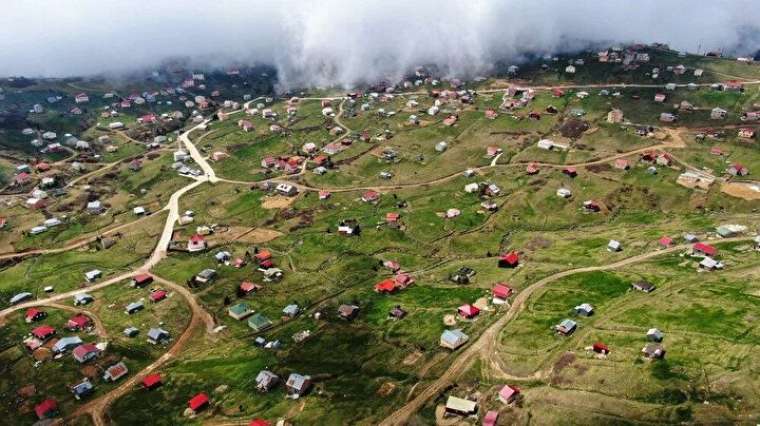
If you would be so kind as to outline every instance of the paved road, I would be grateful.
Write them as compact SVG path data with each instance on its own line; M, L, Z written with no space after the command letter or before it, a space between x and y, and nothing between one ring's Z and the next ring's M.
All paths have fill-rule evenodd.
M469 344L454 360L449 367L438 379L399 409L381 422L380 426L398 426L406 424L409 418L420 409L429 400L435 397L455 381L457 377L466 372L478 356L494 349L499 335L503 328L523 310L527 301L532 294L546 285L565 277L581 273L616 269L647 260L665 254L686 250L690 248L692 244L685 244L638 255L605 265L579 268L562 271L546 277L528 286L516 296L508 310L495 322L482 333L477 340ZM751 241L752 237L725 238L715 244L731 242Z

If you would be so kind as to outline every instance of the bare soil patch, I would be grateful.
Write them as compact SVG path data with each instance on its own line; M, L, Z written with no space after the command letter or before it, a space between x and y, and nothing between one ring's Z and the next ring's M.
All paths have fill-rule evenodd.
M266 209L280 209L288 207L295 201L295 197L275 196L266 197L262 203L262 207Z
M728 194L728 195L746 200L760 200L760 183L753 183L732 182L728 183L724 183L721 187L721 192Z
M416 363L423 355L423 353L419 351L415 351L406 356L403 361L402 360L403 365L412 365Z
M215 234L214 239L229 241L236 241L253 244L258 244L270 241L282 235L282 233L275 230L264 228L253 228L232 226L224 233Z

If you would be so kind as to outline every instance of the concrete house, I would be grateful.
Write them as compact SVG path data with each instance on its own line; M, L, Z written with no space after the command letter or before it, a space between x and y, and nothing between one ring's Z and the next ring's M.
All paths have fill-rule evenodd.
M569 319L565 319L558 324L554 327L556 332L562 335L567 336L571 334L575 331L577 327L577 323L574 321Z
M607 246L607 250L611 252L617 252L622 250L622 246L620 242L616 240L610 240Z
M584 303L580 305L579 305L574 308L576 315L589 317L589 316L593 315L594 311L594 309L592 305L588 303Z
M271 371L267 370L261 370L258 374L255 380L256 384L256 389L262 392L267 392L276 386L279 381L279 377Z
M664 335L659 329L655 328L652 328L648 330L647 335L647 339L654 342L660 342L664 339Z
M710 114L710 118L714 120L720 120L725 119L728 113L727 110L717 107L716 107L712 109Z
M450 395L447 400L445 406L445 413L451 415L463 416L467 416L474 415L477 411L477 402L457 397Z
M86 281L91 283L95 281L102 276L102 271L95 269L96 270L92 270L85 273L85 277Z
M86 293L79 293L74 295L74 305L76 306L85 305L90 303L94 301L94 297Z
M131 315L140 311L144 309L144 305L143 302L139 301L138 302L134 302L127 305L125 309L125 312L129 315Z
M311 386L311 378L297 373L291 373L288 378L285 384L288 394L296 398L306 394L309 390Z

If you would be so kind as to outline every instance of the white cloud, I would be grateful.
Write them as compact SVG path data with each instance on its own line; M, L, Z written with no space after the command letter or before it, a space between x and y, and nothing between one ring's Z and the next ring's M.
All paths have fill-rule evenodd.
M715 0L707 3L690 0L585 0L581 1L491 0L386 0L254 1L116 0L38 1L7 0L0 16L0 75L69 76L150 67L170 56L187 56L206 64L220 66L232 62L275 64L282 80L289 85L349 85L366 80L397 76L418 64L434 63L456 76L486 71L496 60L518 58L522 53L551 51L582 46L589 41L662 41L680 49L697 50L757 47L760 42L760 9L753 0Z

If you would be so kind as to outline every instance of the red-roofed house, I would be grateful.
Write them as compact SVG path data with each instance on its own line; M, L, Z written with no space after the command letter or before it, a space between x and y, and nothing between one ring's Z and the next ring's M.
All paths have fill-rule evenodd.
M367 202L375 202L380 199L380 195L378 192L371 190L367 190L362 196L362 201Z
M666 248L672 245L673 243L673 239L667 236L662 236L658 241L659 245L664 248Z
M601 342L597 342L593 344L592 348L594 352L606 355L607 353L608 355L610 351L608 347L608 346Z
M80 363L84 363L96 357L100 352L98 348L93 344L86 343L79 346L75 348L72 352L74 358Z
M142 379L142 384L145 389L154 389L162 384L162 379L160 374L156 373L145 376L143 380Z
M414 278L410 275L402 272L398 273L395 277L395 281L396 283L399 288L403 289L407 287L415 282Z
M240 291L246 294L248 294L261 288L261 286L248 281L245 281L240 284Z
M153 278L150 274L142 273L141 274L137 274L132 277L132 286L135 287L139 287L137 288L143 287L153 282Z
M330 198L331 194L329 191L322 190L320 191L319 192L319 199L321 200L325 200L329 198Z
M494 157L502 152L502 149L496 146L488 146L486 152L487 156L492 157Z
M745 176L749 174L749 172L748 168L743 165L738 163L733 163L727 170L728 173L733 176Z
M58 411L57 401L53 399L46 399L40 403L35 406L35 413L40 420L55 417Z
M520 389L518 387L510 385L505 385L499 392L498 396L500 401L505 404L509 404L513 402L518 397L520 393Z
M204 408L208 405L209 401L207 394L202 392L196 395L188 401L188 406L192 411L197 412Z
M50 166L48 163L44 162L40 162L35 165L35 169L39 171L44 172L49 171L51 167Z
M391 293L395 291L397 287L395 279L391 278L388 278L380 282L375 285L375 291L379 293Z
M47 325L43 325L37 327L32 330L32 335L38 339L44 341L56 334L56 330L51 326Z
M206 249L206 242L203 236L198 234L194 234L188 241L187 246L187 252L196 252L201 251Z
M506 254L505 254L500 257L498 262L498 266L504 268L513 268L519 265L519 256L516 251L512 251Z
M478 315L481 310L471 304L466 304L458 307L458 314L464 318L471 319Z
M723 150L718 147L713 147L709 150L712 155L716 155L719 156L723 155Z
M154 303L156 303L161 301L165 299L168 293L164 290L158 290L153 292L150 295L150 300Z
M396 212L388 212L386 215L386 222L389 224L397 224L399 220L400 216L400 214Z
M740 128L738 132L738 137L746 139L750 139L754 138L755 134L754 130L750 128Z
M492 120L497 118L498 114L497 113L493 108L487 108L485 112L485 118L490 119Z
M570 177L574 177L577 176L577 169L574 167L565 167L562 171L562 173Z
M492 291L493 297L498 299L505 300L511 296L513 292L511 288L504 283L498 283L494 285Z
M21 172L14 177L14 183L18 185L22 185L27 183L31 180L31 176L29 173L25 172Z
M249 423L249 426L271 426L271 424L270 422L263 419L258 418L253 420Z
M270 251L265 249L263 249L254 255L254 258L260 263L271 259L272 255Z
M492 410L486 413L484 417L482 422L482 426L496 426L497 424L498 419L499 415L498 411Z
M83 314L79 313L72 317L67 321L66 328L73 331L80 330L84 330L90 326L91 326L92 322L90 318Z
M717 255L717 250L714 246L700 242L693 245L693 252L699 254L711 257Z
M628 170L630 167L628 160L620 158L615 160L614 165L615 168L621 170Z
M26 312L25 317L25 321L26 323L30 323L36 321L37 321L46 317L46 313L36 308L29 308Z
M539 173L539 166L534 163L529 163L527 167L526 168L526 173L529 175L534 175L538 173Z
M138 121L139 121L143 124L148 124L155 123L157 120L157 116L154 114L147 114L141 117L140 117Z

